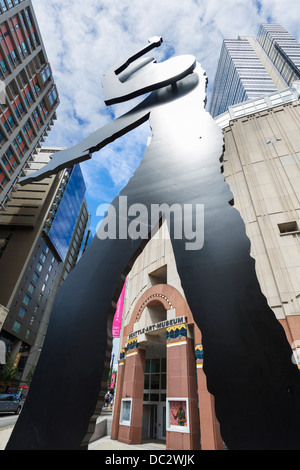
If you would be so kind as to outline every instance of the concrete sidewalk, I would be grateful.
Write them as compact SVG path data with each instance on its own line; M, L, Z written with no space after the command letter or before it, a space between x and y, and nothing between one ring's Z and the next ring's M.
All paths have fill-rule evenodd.
M5 448L12 432L13 428L14 427L8 427L10 428L2 429L0 431L0 451L3 450L5 450Z
M106 451L117 450L126 450L130 451L135 450L139 451L144 450L149 450L164 451L166 448L165 444L159 442L151 441L143 443L139 445L129 445L113 440L111 440L109 436L106 436L97 441L89 446L89 450L96 451L101 451L108 450Z
M96 451L113 450L126 450L130 451L135 450L151 450L164 451L166 447L164 443L157 441L146 442L140 445L129 445L110 439L111 426L112 420L112 412L109 410L103 410L99 419L99 423L106 421L104 431L100 431L105 434L104 435L90 443L88 450ZM13 430L13 427L8 427L8 428L0 430L0 451L5 449L8 441Z
M99 433L103 435L97 440L97 424L96 427L95 435L94 435L89 446L89 450L126 450L130 451L135 450L151 450L164 451L166 448L166 444L159 441L147 441L142 444L138 445L130 445L119 442L115 440L110 439L112 424L113 414L112 410L103 408L102 412L100 416L97 421L99 424L98 434ZM106 425L105 430L101 429L101 420L106 421Z

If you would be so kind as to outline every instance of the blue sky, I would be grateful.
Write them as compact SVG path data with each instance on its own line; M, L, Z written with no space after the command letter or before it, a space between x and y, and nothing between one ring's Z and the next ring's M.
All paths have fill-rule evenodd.
M130 102L109 107L104 104L101 86L101 75L113 65L146 44L149 37L158 35L164 38L164 44L153 52L158 60L162 60L170 54L194 54L205 70L209 79L208 100L213 82L223 39L237 38L238 35L255 35L261 22L279 22L285 27L299 40L299 19L300 9L299 2L294 0L215 0L121 0L89 0L89 2L80 2L73 0L32 0L39 25L58 89L61 102L57 112L58 118L44 145L49 146L68 147L77 143L92 132L132 107L134 103ZM81 165L87 186L87 199L92 218L92 227L95 229L99 220L96 216L97 207L101 204L110 202L124 186L138 165L150 133L148 125L145 124L94 155L93 159Z

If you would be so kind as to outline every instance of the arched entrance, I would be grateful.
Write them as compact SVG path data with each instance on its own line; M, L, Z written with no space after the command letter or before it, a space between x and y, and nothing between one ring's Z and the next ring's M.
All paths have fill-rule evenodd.
M172 286L165 284L158 284L147 290L137 301L128 325L124 327L118 377L118 386L116 394L114 416L111 437L130 444L138 444L144 439L153 439L166 440L166 449L200 449L200 431L197 388L197 372L195 356L195 346L200 337L200 333L195 327L192 314L183 296ZM185 420L180 421L177 415L180 408Z

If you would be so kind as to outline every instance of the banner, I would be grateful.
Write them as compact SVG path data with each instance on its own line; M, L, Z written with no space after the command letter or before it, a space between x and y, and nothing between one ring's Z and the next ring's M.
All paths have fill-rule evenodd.
M126 284L126 279L124 285L124 286L116 307L116 310L113 322L112 331L113 338L120 338L121 327L123 310L125 296Z
M112 374L111 377L110 389L114 389L115 388L115 384L116 374Z

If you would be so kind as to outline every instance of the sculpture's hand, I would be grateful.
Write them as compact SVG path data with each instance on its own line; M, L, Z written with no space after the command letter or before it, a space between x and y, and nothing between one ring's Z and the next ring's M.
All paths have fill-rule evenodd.
M90 158L92 157L88 150L82 152L80 151L76 151L76 147L73 148L65 149L58 152L54 154L50 162L46 165L40 169L29 174L24 177L20 178L18 182L21 186L28 184L34 181L39 181L45 178L57 173L65 168L67 168Z
M162 38L157 36L149 39L149 44L132 56L110 68L103 76L102 81L103 92L105 103L109 105L122 102L175 83L193 72L196 65L196 60L194 56L190 55L183 55L169 59L158 64L153 58L140 58L146 53L162 44Z

